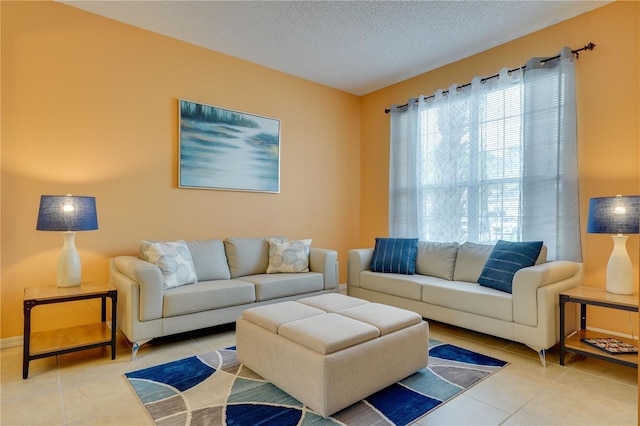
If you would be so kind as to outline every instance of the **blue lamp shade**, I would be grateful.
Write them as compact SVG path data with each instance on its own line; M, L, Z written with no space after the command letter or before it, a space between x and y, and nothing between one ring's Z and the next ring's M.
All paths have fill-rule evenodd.
M640 230L640 196L623 196L620 195L612 197L590 198L587 233L622 234L638 234Z
M95 197L86 196L58 195L42 195L41 197L36 230L47 231L80 231L97 230L98 226Z

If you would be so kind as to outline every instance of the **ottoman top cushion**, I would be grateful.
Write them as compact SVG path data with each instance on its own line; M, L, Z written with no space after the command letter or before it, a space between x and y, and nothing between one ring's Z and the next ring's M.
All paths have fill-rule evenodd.
M292 301L279 302L280 303L256 307L245 310L242 315L243 318L272 332L277 334L279 329L282 324L297 320L314 316L327 314L326 312L316 308Z
M336 312L340 310L369 303L368 301L361 299L336 293L329 293L322 295L309 297L297 300L298 302L329 312Z
M421 322L423 317L414 312L387 305L376 303L369 303L339 311L338 314L372 325L380 330L380 335L385 335Z
M283 324L279 329L279 334L284 337L323 355L329 354L376 338L380 336L378 328L366 323L333 313L327 313L320 316L314 316Z

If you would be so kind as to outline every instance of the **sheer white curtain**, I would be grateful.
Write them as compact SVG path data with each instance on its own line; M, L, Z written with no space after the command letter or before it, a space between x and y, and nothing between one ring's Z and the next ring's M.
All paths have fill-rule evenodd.
M535 58L527 62L524 77L524 120L523 137L524 141L523 194L523 238L529 240L536 239L545 241L551 258L582 261L580 233L578 187L577 138L575 79L573 56L570 49L565 47L560 54L560 58L542 63Z
M422 203L422 192L419 187L422 173L419 167L419 160L421 156L420 129L420 111L422 111L423 97L419 99L410 99L405 107L392 106L391 110L392 118L390 124L391 141L390 162L390 235L396 237L417 237L424 226L423 217L419 214Z
M416 237L433 241L447 241L493 243L500 239L515 241L543 240L549 249L549 259L581 260L578 206L575 105L575 85L571 50L564 48L560 58L541 63L540 57L530 60L524 69L515 71L501 70L497 77L485 79L477 77L468 85L451 87L446 91L438 91L431 97L410 100L406 107L391 107L391 137L389 234L393 237Z

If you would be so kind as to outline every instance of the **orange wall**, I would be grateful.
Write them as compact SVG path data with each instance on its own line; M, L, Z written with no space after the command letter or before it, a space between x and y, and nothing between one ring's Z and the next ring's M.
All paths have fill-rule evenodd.
M419 94L430 94L453 83L466 83L476 75L491 75L503 66L519 66L532 56L554 55L563 46L579 47L593 40L596 50L583 53L577 63L580 165L581 221L585 222L589 197L640 193L638 105L639 2L618 2L506 44L360 98L275 71L52 2L15 2L0 1L2 25L1 232L1 338L22 335L22 293L25 286L53 284L63 237L57 233L34 231L40 194L72 194L97 196L100 230L78 234L76 241L81 256L84 280L108 279L108 257L136 252L140 239L216 238L284 234L291 238L314 238L314 245L339 250L341 282L346 282L346 257L349 248L373 245L373 237L387 235L389 120L383 109ZM177 98L182 98L281 119L281 194L177 189ZM97 307L85 301L34 309L34 330L94 321ZM583 234L583 249L588 285L603 286L606 263L612 247L609 236ZM628 332L628 319L607 312L590 316L595 326ZM637 270L639 237L631 236L627 244Z
M581 229L586 229L589 198L619 194L629 195L640 194L639 68L640 38L640 2L616 2L524 37L375 92L363 97L361 113L361 203L360 246L371 246L374 237L388 235L388 198L389 120L383 110L393 104L405 104L408 98L431 94L440 88L446 89L453 83L465 84L475 76L493 75L503 67L515 68L535 56L554 56L564 46L579 48L593 41L597 46L594 50L581 53L576 63L580 185ZM604 287L606 265L613 246L610 236L582 232L582 238L586 277L585 285ZM589 312L589 325L629 334L629 319L626 313L593 310ZM627 247L634 264L637 288L638 274L639 238L635 235L628 238Z
M339 250L340 282L346 282L346 252L358 244L359 188L360 97L327 87L52 2L2 2L2 58L1 327L1 338L22 335L22 292L26 286L55 284L57 260L63 241L61 233L35 231L40 194L71 194L96 196L100 230L77 233L76 242L82 261L84 280L107 280L109 256L136 253L140 239L199 239L280 234L293 238L312 238L314 246ZM281 192L277 194L187 189L177 189L178 98L281 119ZM96 306L88 302L34 308L34 331L96 321Z

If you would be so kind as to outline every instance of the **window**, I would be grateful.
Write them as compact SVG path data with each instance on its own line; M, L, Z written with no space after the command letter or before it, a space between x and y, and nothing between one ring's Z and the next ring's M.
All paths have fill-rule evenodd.
M500 240L517 241L542 240L548 248L550 259L581 260L577 182L577 162L575 108L575 85L573 77L573 58L566 48L561 58L542 62L535 58L527 63L526 70L509 71L504 69L494 78L484 79L477 77L468 85L437 92L432 96L410 101L406 107L393 107L391 113L391 141L389 234L393 237L417 237L424 240L490 243Z
M422 238L437 241L471 241L483 243L494 243L499 239L514 241L520 240L522 153L521 92L517 86L504 89L492 90L474 99L465 99L443 108L437 106L429 107L420 112L420 140L422 156L419 166L424 172L419 185L424 201L421 214L424 218L424 228L420 233ZM448 108L455 110L454 124L450 120Z

